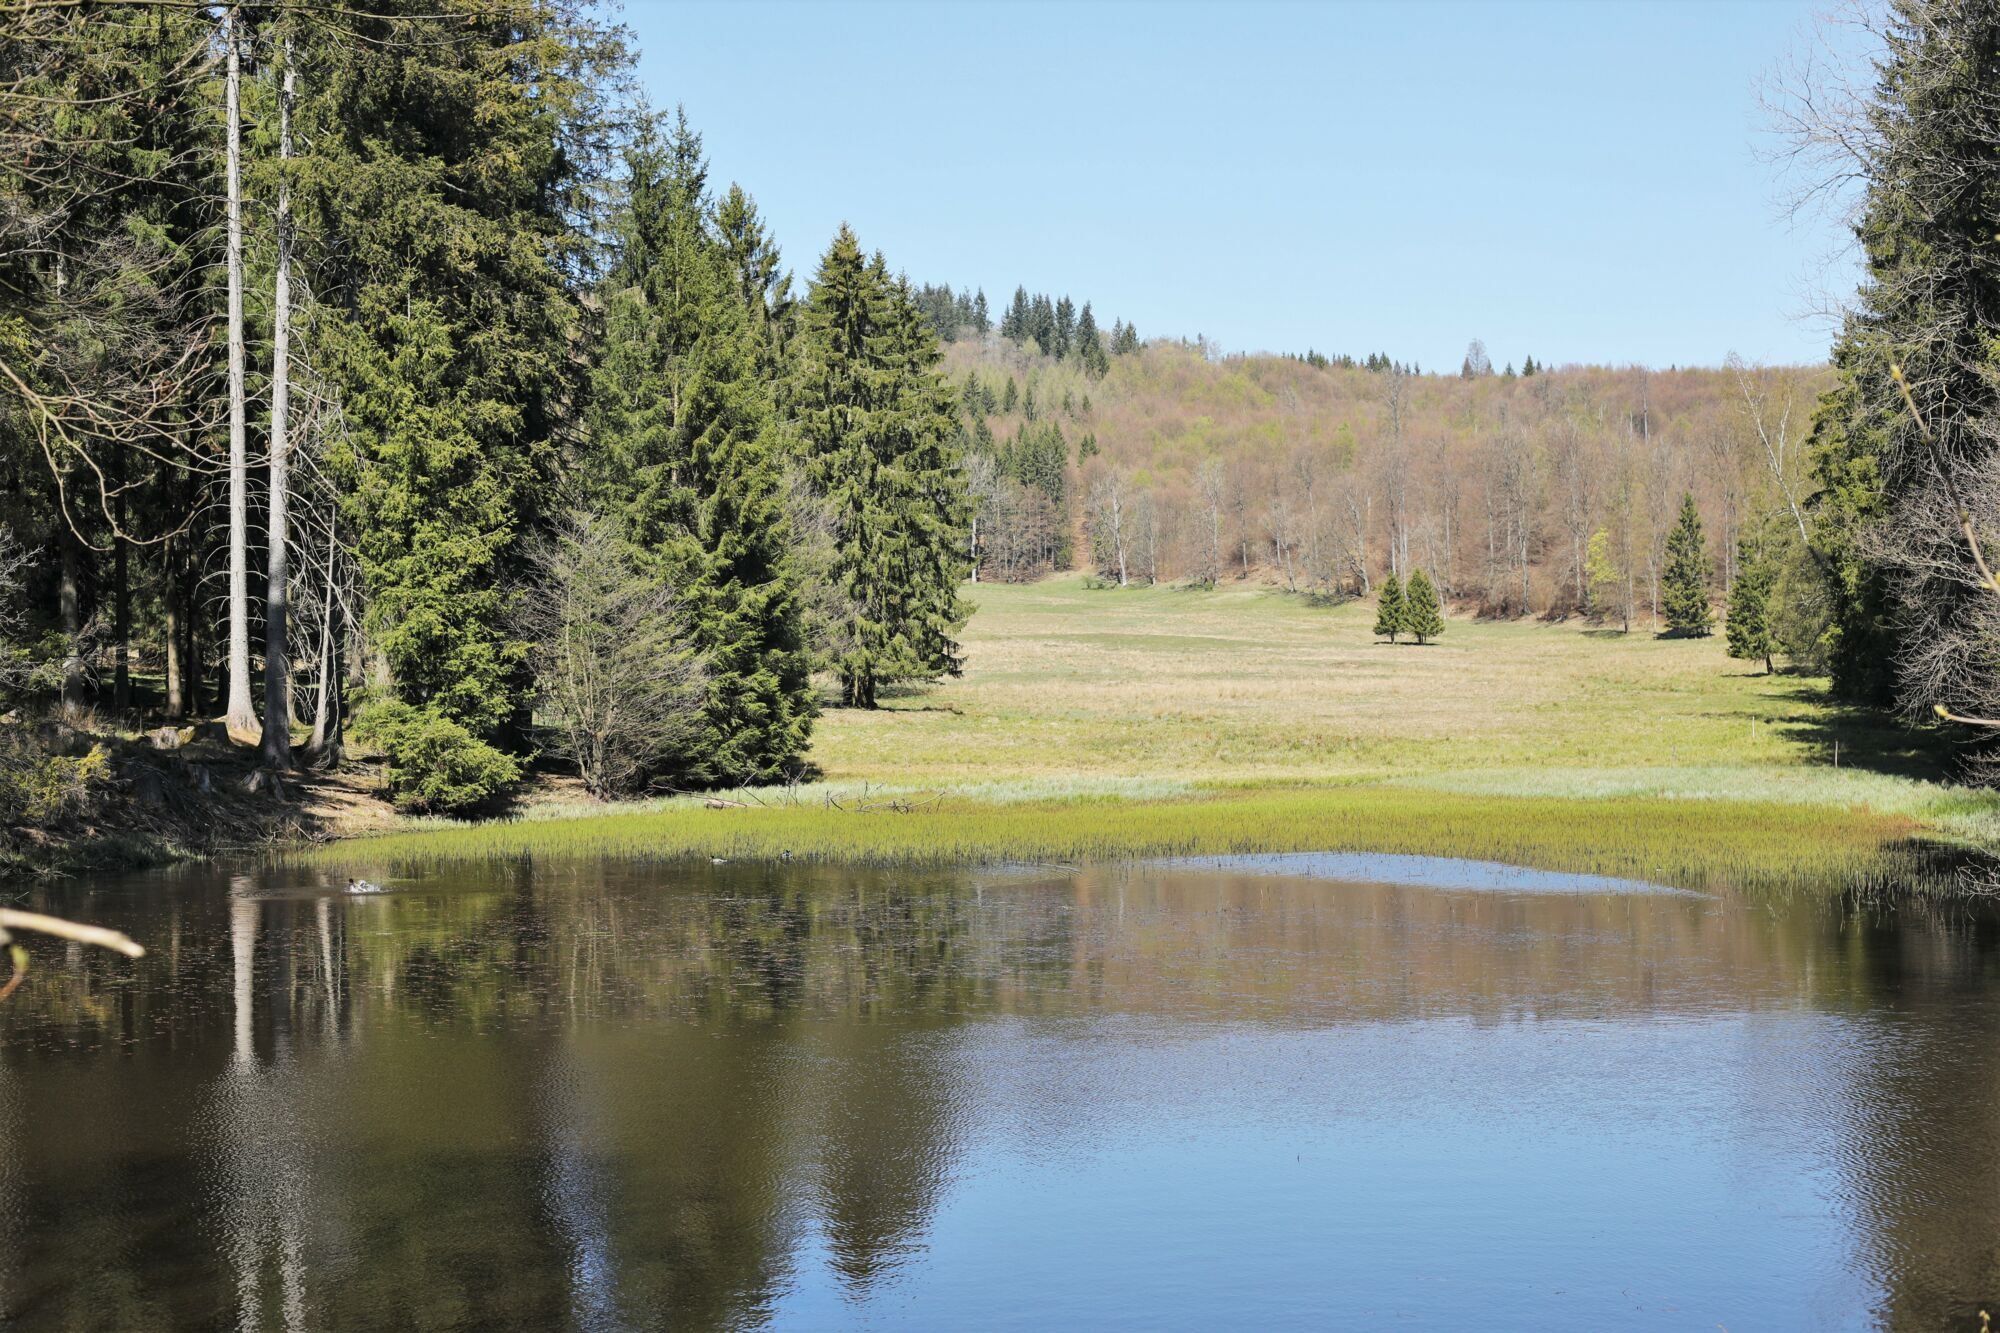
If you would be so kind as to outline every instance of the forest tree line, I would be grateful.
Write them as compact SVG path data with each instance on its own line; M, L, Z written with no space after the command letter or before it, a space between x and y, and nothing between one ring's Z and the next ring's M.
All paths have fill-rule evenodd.
M797 292L749 193L711 184L700 138L682 117L652 114L629 93L633 58L622 31L587 4L476 0L352 6L31 3L0 15L0 461L6 470L7 684L18 699L50 698L73 720L96 708L117 724L214 716L261 738L266 764L338 763L349 727L384 756L392 793L412 809L463 809L507 787L537 751L563 755L601 792L780 780L803 771L821 671L845 703L869 707L886 684L955 670L967 512L953 395L915 291L843 227Z

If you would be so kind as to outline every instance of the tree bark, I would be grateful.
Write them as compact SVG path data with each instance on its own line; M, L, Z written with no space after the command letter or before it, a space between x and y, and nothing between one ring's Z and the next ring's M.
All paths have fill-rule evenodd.
M115 530L112 536L114 551L114 628L116 655L114 666L113 708L122 715L131 705L131 688L129 664L131 633L129 578L129 544L124 536L127 504L125 495L127 463L125 449L121 447L117 455L116 471Z
M183 664L181 638L182 632L178 566L180 558L179 539L173 539L166 544L163 553L163 588L162 605L164 620L165 670L165 717L171 721L179 720L185 712L182 678Z
M288 170L291 153L291 112L296 84L289 36L283 42L284 65L279 103L279 144L280 172L275 217L277 248L273 312L273 352L269 454L269 511L265 618L264 723L260 749L265 763L278 769L293 766L291 735L292 714L287 629L289 515L289 364L292 244Z
M312 762L326 767L338 764L341 757L340 681L341 667L338 658L344 630L335 627L339 601L335 579L336 531L330 523L327 547L326 581L320 641L318 690L309 749Z
M247 573L248 523L242 232L240 54L237 13L233 5L223 11L226 81L227 289L229 428L228 692L224 718L230 728L251 732L258 726L250 685Z
M65 639L61 686L61 702L66 716L83 706L84 674L80 643L82 629L80 568L83 554L80 543L65 522L59 529L60 567L58 599L62 633Z

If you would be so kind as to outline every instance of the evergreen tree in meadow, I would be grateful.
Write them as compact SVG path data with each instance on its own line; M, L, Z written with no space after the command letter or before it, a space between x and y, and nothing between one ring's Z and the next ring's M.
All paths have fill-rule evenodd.
M1374 630L1375 636L1388 638L1392 644L1396 642L1398 634L1406 631L1406 614L1404 593L1400 580L1392 571L1384 580L1378 591L1378 607Z
M1774 579L1772 567L1760 544L1746 538L1740 542L1737 574L1729 595L1725 632L1728 656L1736 659L1750 661L1763 660L1767 675L1773 671L1772 657L1776 646L1770 611L1770 600Z
M968 615L957 589L966 572L965 535L971 517L963 469L956 449L957 415L952 393L937 371L939 349L904 283L891 279L880 256L865 261L853 233L844 225L822 258L806 308L793 401L796 433L833 528L832 578L847 602L845 622L827 652L848 706L874 707L881 684L957 673L960 661L954 636Z
M1713 616L1709 598L1709 585L1712 570L1700 515L1691 491L1684 495L1675 527L1669 534L1662 580L1662 601L1670 635L1704 637L1711 633Z
M711 219L699 136L679 117L670 129L644 129L627 154L629 203L607 304L608 346L596 378L592 472L599 480L598 495L618 516L641 567L672 591L687 616L690 639L706 666L704 726L674 776L711 783L770 782L795 772L808 740L813 707L775 454L770 386L761 371L768 344L764 300L742 284L744 266Z
M1415 569L1403 594L1403 629L1423 644L1443 633L1445 628L1439 595L1435 586L1422 569Z

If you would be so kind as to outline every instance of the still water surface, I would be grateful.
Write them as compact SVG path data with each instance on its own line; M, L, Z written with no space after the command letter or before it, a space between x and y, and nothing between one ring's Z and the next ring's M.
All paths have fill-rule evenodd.
M751 865L490 866L389 882L387 894L352 898L319 872L187 873L35 891L33 905L125 928L153 950L140 964L47 948L0 1020L0 1319L18 1329L319 1328L1716 1328L1977 1328L1980 1303L2000 1297L2000 934L1966 914L1821 903L1777 906L1490 871L1335 861L943 874Z

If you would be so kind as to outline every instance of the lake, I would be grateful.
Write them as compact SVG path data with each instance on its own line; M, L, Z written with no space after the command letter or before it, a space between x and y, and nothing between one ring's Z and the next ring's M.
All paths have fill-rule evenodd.
M1971 1328L2000 1290L2000 930L1964 908L1827 900L1760 902L1413 858L1328 857L945 873L766 864L502 864L382 879L386 893L355 897L320 870L190 871L26 890L19 904L119 927L152 950L140 963L38 943L27 983L0 1011L0 1309L15 1329L324 1328L1627 1328L1708 1329Z

